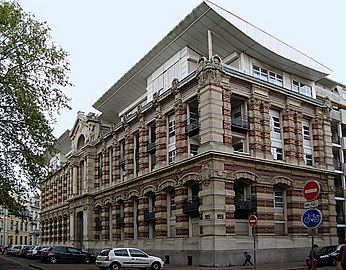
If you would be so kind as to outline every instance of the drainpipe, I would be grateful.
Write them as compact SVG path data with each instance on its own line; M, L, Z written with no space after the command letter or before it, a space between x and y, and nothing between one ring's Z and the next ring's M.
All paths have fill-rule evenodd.
M209 56L209 60L212 59L213 52L212 47L212 34L211 30L208 30L208 48Z

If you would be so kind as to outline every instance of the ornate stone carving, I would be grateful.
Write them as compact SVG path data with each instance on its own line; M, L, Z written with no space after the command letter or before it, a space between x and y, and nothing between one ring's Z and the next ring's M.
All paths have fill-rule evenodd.
M200 179L201 183L205 186L208 186L210 183L210 179L212 175L212 170L210 169L208 164L203 164L201 169L200 172Z

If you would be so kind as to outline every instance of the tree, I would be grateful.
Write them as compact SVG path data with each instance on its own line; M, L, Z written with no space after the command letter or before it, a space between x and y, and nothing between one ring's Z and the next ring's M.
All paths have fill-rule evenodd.
M46 22L38 22L32 14L24 12L17 2L8 2L0 0L0 204L15 212L20 208L27 190L38 188L40 183L48 176L48 170L47 157L54 153L55 138L52 133L52 124L56 121L55 117L62 108L70 108L68 104L69 98L65 96L61 89L67 86L71 86L68 75L69 71L68 55L65 50L51 42L50 29Z

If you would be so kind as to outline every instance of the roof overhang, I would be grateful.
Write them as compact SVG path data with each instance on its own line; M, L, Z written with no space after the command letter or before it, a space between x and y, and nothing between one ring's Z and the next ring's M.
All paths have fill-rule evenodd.
M331 73L331 70L309 57L254 26L248 23L231 13L208 1L203 1L169 33L127 72L93 104L93 107L102 113L101 118L110 123L119 122L119 113L136 100L146 93L146 88L147 78L157 69L175 54L186 46L190 47L203 56L208 56L208 29L212 32L212 42L213 53L217 54L223 59L236 51L240 53L243 52L255 58L281 70L300 76L313 81L320 79Z

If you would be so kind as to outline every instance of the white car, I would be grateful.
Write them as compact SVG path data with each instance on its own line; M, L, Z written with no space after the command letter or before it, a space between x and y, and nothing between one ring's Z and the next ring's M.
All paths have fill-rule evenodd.
M108 248L110 249L105 249L101 251L96 260L96 266L101 270L107 270L105 269L114 270L118 270L122 268L122 267L127 268L140 268L142 269L149 268L153 270L158 270L164 267L164 263L162 259L158 257L148 255L148 254L143 251L139 249L133 248Z

